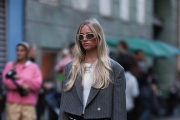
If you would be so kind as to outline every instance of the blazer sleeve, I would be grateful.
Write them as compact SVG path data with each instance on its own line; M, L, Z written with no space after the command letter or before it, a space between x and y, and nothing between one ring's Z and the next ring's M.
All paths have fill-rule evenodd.
M125 70L121 67L118 71L117 68L114 72L114 80L115 84L114 82L113 93L113 107L112 111L113 113L112 120L127 120L126 105L126 98L125 91L126 81L124 71Z
M64 90L67 79L69 71L68 73L67 65L65 68L65 78L64 76L65 79L64 80L63 87L61 100L60 107L59 119L57 120L69 120L69 118L68 114L63 111L63 109L64 105L63 107L64 101L64 95L65 91Z

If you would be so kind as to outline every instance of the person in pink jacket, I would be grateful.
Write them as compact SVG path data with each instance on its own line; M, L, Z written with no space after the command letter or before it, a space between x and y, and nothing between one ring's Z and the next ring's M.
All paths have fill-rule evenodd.
M55 69L55 71L59 73L59 72L63 73L64 76L65 72L65 68L66 64L67 64L74 59L71 57L68 49L64 49L64 51L63 49L61 53L62 57L62 61L61 59L60 62L56 65L54 69Z
M40 71L38 67L35 63L31 62L28 60L29 48L29 44L25 42L23 42L17 45L17 50L16 55L17 53L17 59L13 62L9 62L7 63L3 72L3 83L7 90L7 99L6 97L7 102L6 105L7 109L6 120L36 120L36 115L35 106L37 102L38 98L38 90L41 86L42 80L42 76ZM12 82L12 80L6 77L7 73L12 70L16 70L16 74L12 76L17 80L15 80L16 82L24 91L26 93L25 96L21 96L18 91L18 87Z

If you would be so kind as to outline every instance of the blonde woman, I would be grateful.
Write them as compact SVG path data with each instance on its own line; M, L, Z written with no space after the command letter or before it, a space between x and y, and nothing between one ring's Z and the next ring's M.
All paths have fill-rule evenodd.
M109 58L108 54L105 40L102 28L98 21L95 19L91 19L83 22L80 26L77 32L76 43L76 53L75 57L72 62L68 63L65 68L65 77L60 109L59 120L126 120L126 115L125 82L124 69L116 62Z

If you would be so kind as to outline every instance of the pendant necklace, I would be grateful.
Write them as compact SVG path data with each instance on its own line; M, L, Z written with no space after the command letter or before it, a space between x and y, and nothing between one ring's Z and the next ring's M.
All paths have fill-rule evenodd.
M85 71L85 73L91 73L91 70L89 69L91 69L93 64L96 60L91 63L87 62L85 58L85 62L92 65L88 66L90 67L86 66Z

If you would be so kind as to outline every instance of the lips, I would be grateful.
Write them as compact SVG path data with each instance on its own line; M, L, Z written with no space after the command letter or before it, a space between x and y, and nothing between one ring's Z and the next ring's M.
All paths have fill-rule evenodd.
M83 46L88 46L89 44L88 43L84 43Z

